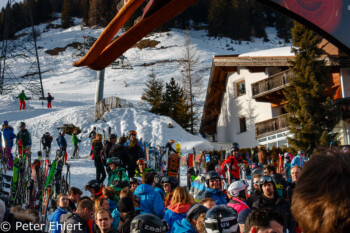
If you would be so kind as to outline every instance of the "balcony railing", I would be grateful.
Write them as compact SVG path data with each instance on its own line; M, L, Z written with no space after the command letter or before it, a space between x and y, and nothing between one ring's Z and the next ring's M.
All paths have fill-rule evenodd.
M289 70L288 70L269 76L268 78L252 84L252 86L253 98L254 98L263 93L274 91L276 91L280 89L282 89L289 83L291 79L295 77L294 73Z
M256 137L272 132L278 131L284 129L286 129L289 125L286 119L286 118L288 114L284 114L265 121L256 123L255 126L256 133Z

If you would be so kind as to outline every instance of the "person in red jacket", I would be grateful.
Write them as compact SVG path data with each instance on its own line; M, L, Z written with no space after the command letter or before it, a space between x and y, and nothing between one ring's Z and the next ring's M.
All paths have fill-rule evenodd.
M237 158L239 154L239 148L235 146L231 150L231 156L228 156L226 160L225 159L221 165L222 172L223 171L225 171L225 165L227 164L231 165L230 166L231 179L233 177L234 179L239 180L240 178L240 167L239 167Z

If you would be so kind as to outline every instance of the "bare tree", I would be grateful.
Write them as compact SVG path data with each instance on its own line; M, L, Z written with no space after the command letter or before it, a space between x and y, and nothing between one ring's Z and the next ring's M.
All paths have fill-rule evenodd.
M185 49L180 60L180 69L182 76L181 80L185 94L188 98L189 102L191 119L191 129L190 131L193 135L195 132L195 127L197 123L198 119L198 114L196 110L197 105L196 99L202 94L203 90L202 72L198 68L199 60L200 62L198 53L196 49L190 42L190 36L188 31L186 31Z

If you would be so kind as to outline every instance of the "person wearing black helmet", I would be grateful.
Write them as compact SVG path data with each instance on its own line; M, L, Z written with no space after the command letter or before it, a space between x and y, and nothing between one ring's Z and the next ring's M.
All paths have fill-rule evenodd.
M142 183L141 180L140 178L140 180L136 178L132 177L129 179L129 186L131 191L134 192L135 190L138 186L139 185Z
M85 190L89 191L91 195L96 195L100 197L103 195L102 191L104 187L104 186L100 184L97 180L91 180L84 186Z
M282 215L284 219L284 229L288 229L291 233L295 232L295 225L291 217L291 212L289 203L285 200L279 196L276 190L274 179L271 176L265 175L261 177L260 176L259 184L262 195L259 198L259 200L253 203L253 209L257 209L268 208L273 210Z
M173 177L169 176L162 178L161 183L163 187L165 193L164 204L165 208L166 208L171 204L171 200L172 198L173 192L178 185L178 184L177 180Z
M238 216L237 212L232 208L228 206L224 205L217 205L212 208L206 213L205 220L205 224L206 232L209 233L239 233L239 228L237 220Z
M44 151L45 149L45 154L48 159L51 149L51 144L53 140L53 137L49 134L51 133L47 132L44 134L43 135L41 139L41 142L43 146Z
M197 204L196 204L187 212L186 217L181 220L176 220L173 226L173 231L171 232L182 233L195 233L200 232L198 228L200 224L199 220L204 218L204 217L208 210L205 206Z
M145 172L151 172L151 169L147 167L146 168L147 162L144 158L140 158L136 163L138 167L135 169L135 173L134 177L142 177Z
M18 148L19 154L23 156L23 152L27 151L30 152L30 148L32 144L32 142L30 134L26 128L26 126L25 122L20 122L19 129L20 127L20 130L17 134L16 139L16 143L18 146ZM25 150L23 151L22 152L22 147Z
M108 176L109 176L108 181L108 186L112 186L116 192L120 192L124 186L125 187L129 185L128 184L129 179L126 173L125 169L120 166L121 164L120 159L116 157L112 157L107 159L107 164L110 168L110 170Z
M226 205L227 203L227 198L225 194L220 190L221 188L221 178L219 174L215 171L210 171L205 175L206 189L204 193L203 194L201 199L208 198L213 198L215 201L217 205L224 204Z
M130 233L166 233L168 230L168 226L165 220L163 220L156 216L151 214L143 214L135 217L132 221L130 225Z

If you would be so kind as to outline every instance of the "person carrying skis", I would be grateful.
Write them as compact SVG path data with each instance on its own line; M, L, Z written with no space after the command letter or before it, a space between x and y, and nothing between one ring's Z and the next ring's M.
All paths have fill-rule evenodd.
M23 110L27 107L26 106L25 100L26 100L28 99L25 94L23 89L22 91L16 98L20 99L19 100L19 105L20 103L19 110L20 110L24 109Z
M9 168L13 168L13 158L11 152L13 145L13 141L16 137L16 135L14 133L14 129L10 126L8 125L8 121L4 121L2 131L2 137L4 138L3 142L4 140L5 145L2 145L2 146L4 150L4 155L7 159L7 165Z
M172 146L173 145L175 141L171 139L172 140L168 140L170 141L166 144L165 149L168 149L168 152L171 153L172 152L177 153L176 150L173 149Z
M48 108L52 108L52 105L51 105L53 98L50 93L48 93L47 102L48 100L47 107Z
M64 136L65 136L65 131L63 130L59 135L57 139L57 142L60 149L60 154L62 159L65 156L66 152L67 144L66 140Z
M129 179L124 168L121 167L121 163L120 159L116 157L112 157L107 159L107 164L109 165L110 169L110 170L108 173L109 178L108 179L108 186L112 186L116 192L120 192L121 191L123 187L127 187Z
M53 137L49 134L51 133L47 132L44 134L43 135L41 139L41 142L43 146L43 148L46 152L46 156L48 159L51 149L51 144L53 140Z
M241 179L240 178L240 167L239 167L237 158L239 154L239 150L238 147L234 147L232 148L231 149L231 156L228 156L226 160L225 159L221 165L222 172L223 171L227 171L225 170L227 169L225 165L228 164L230 165L230 171L231 177L224 177L227 178L232 178L232 177L237 180ZM224 174L225 176L225 173Z
M30 134L26 128L26 126L25 122L20 122L19 128L20 126L20 130L17 134L16 139L16 143L18 146L18 151L21 156L22 158L24 153L30 152L30 148L32 144L31 138ZM23 151L22 149L23 147Z
M143 178L142 177L145 172L150 172L151 170L151 169L146 167L147 162L146 161L146 160L142 158L140 159L135 163L138 165L138 168L135 169L135 173L134 177L139 177Z
M72 145L74 146L74 150L72 156L73 160L75 158L79 158L78 152L79 150L79 144L81 141L81 140L77 138L78 130L74 130L74 132L72 134Z
M93 143L92 145L93 151L94 163L96 170L96 180L100 183L102 184L106 177L106 172L104 166L104 161L102 152L103 148L102 140L102 136L101 134L97 134L95 139L91 142Z

